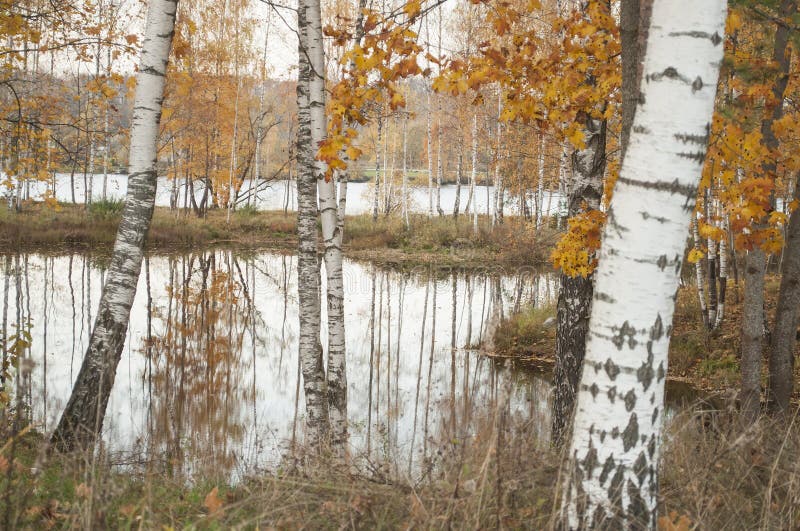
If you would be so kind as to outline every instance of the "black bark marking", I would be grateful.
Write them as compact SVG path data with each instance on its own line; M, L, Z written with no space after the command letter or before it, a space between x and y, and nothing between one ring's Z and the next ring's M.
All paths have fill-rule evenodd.
M640 213L643 219L646 220L650 219L650 218L654 219L660 223L665 223L669 221L669 219L665 217L655 216L652 215L645 211L640 211Z
M686 31L684 32L672 32L668 35L672 37L685 36L693 38L708 39L716 46L722 42L722 37L716 31L713 35L706 32L698 31Z
M641 134L650 134L650 130L647 128L643 126L639 125L640 126L633 126L633 132ZM643 100L645 96L641 95L641 100Z
M608 478L609 474L613 470L615 463L613 456L609 456L606 460L602 468L599 478L600 485L603 486Z
M594 469L598 466L599 462L597 456L597 452L594 447L590 447L585 458L581 462L582 468L586 473L587 477L591 477Z
M657 373L657 378L659 382L663 380L665 376L665 373L663 361L659 365Z
M694 198L696 194L697 188L695 185L685 184L681 184L676 178L673 182L661 181L656 182L642 181L619 176L617 181L628 185L633 186L660 191L668 192L671 194L679 194L689 198ZM704 152L699 155L704 158ZM684 154L677 154L680 156L684 156Z
M637 443L639 435L638 422L636 413L635 412L630 415L629 423L622 434L623 448L626 452L633 448Z
M652 342L648 342L648 357L647 362L643 363L641 367L637 371L637 380L641 382L645 391L648 389L655 375L655 372L653 368L653 356L651 348Z
M616 386L612 386L614 387L609 388L607 392L607 396L608 396L610 402L613 404L615 401L617 393L617 389Z
M699 76L693 81L692 86L692 92L694 93L702 89L704 85L702 80Z
M617 301L610 295L606 293L600 293L595 291L594 296L595 300L601 301L609 303L613 303Z
M617 235L622 236L624 232L626 232L629 230L618 223L612 207L609 207L607 214L607 226L612 229L616 231ZM604 252L608 252L611 254L613 251L613 249L608 249ZM618 179L619 182L619 176Z
M639 486L642 485L647 474L648 468L648 461L644 451L639 454L633 465L633 470L639 482Z
M596 399L597 394L599 393L599 389L596 383L593 383L588 389L594 399Z
M619 437L620 431L619 433L619 428L615 426L612 430L611 433L612 439L615 439Z
M613 343L620 351L625 343L626 335L628 339L629 348L633 349L638 344L634 337L636 329L630 325L626 320L620 328L612 327L612 332L618 332L612 339Z
M648 80L658 81L665 77L669 79L682 79L676 68L672 67L668 67L661 73L654 73L647 76Z
M651 459L653 459L655 455L656 445L656 440L654 435L652 435L650 441L648 445L648 453Z
M620 372L619 368L609 357L604 364L605 370L611 380L614 381Z
M608 491L608 496L612 503L621 505L621 497L624 478L625 466L624 464L620 464L617 468L615 473L610 483Z
M626 393L624 397L625 407L628 412L632 411L636 404L636 400L637 398L635 392L631 389Z
M682 152L676 153L679 157L695 161L699 164L703 164L705 160L706 151L699 151L697 152Z
M647 524L650 520L650 512L644 500L641 495L639 488L629 479L627 485L628 495L629 499L627 519L632 529L644 529L648 527Z
M660 313L657 313L657 317L655 321L653 326L650 331L650 337L652 341L657 341L663 337L664 329L663 323L661 318Z
M599 438L600 438L600 442L603 443L605 438L607 434L607 432L606 430L602 430L600 433Z
M603 366L601 362L596 362L594 365L595 372L598 373L602 370Z
M664 270L666 266L668 261L666 255L660 255L656 263L660 270L662 271Z
M700 145L704 147L708 144L710 132L707 127L707 133L703 135L675 133L673 137L685 144L692 143Z
M657 406L653 411L651 420L651 424L655 424L656 421L658 417L659 412L659 408Z

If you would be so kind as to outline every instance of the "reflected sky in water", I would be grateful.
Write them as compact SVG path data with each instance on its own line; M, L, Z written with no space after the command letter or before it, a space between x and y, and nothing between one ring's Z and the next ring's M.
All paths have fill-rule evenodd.
M106 416L102 441L116 463L151 462L182 474L213 473L235 477L279 466L303 442L303 385L298 385L296 257L268 252L212 251L194 254L149 256L144 265L132 311L129 331ZM357 462L387 461L417 474L446 446L473 436L479 419L507 393L510 416L546 444L548 438L550 386L543 378L499 368L469 348L487 338L500 318L527 304L553 304L556 277L527 270L450 271L433 274L425 268L403 273L345 260L344 269L348 367L350 451ZM31 420L44 431L53 429L78 373L99 300L104 274L104 260L87 254L52 256L33 254L2 257L5 328L12 334L17 322L32 321L33 343L29 352L31 373L17 383L30 407Z

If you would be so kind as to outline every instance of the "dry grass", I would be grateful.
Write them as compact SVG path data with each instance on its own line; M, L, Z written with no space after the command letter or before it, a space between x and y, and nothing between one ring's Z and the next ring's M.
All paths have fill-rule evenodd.
M310 459L306 468L288 467L282 471L251 476L233 486L212 478L177 479L154 467L123 471L109 465L102 456L91 466L86 458L51 457L49 462L41 461L40 437L29 433L17 443L14 457L4 447L0 485L0 523L5 528L78 528L305 529L465 529L503 528L550 529L554 520L561 456L540 444L523 420L498 431L500 418L488 415L473 435L447 446L435 456L429 472L412 482L402 471L391 473L397 463L373 464L373 469L385 471L377 475L324 461L324 467ZM662 455L659 506L662 529L798 529L800 521L800 423L789 420L790 427L765 418L747 429L728 411L707 412L700 406L683 412L671 421Z
M445 265L533 264L546 262L559 234L547 227L536 233L530 224L510 217L503 225L491 229L486 218L481 219L479 232L474 235L471 220L466 218L413 216L409 227L405 227L397 216L381 217L375 222L368 214L347 217L345 228L345 252L348 257L398 265L429 263ZM157 207L148 237L149 249L172 250L192 249L201 246L292 249L296 246L296 216L292 213L284 216L282 212L258 212L246 208L232 214L229 224L225 210L211 210L204 219ZM96 204L87 213L82 206L63 205L57 210L33 203L19 214L0 208L0 248L6 251L26 251L44 249L68 250L85 248L110 249L113 244L121 210L120 203Z
M661 513L675 520L682 517L696 529L800 529L800 461L796 458L800 452L800 420L796 417L784 422L766 418L751 426L744 427L730 408L714 415L700 411L680 414L672 423L661 464Z

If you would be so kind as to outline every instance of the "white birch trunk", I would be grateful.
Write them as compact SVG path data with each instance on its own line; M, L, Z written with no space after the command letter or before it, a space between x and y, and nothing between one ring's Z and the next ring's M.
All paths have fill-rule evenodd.
M383 120L381 116L378 116L377 125L377 140L375 146L375 155L376 159L375 174L375 178L373 192L373 214L372 212L373 221L376 221L378 217L379 206L380 178L381 167L380 156L380 146L382 135Z
M67 451L92 444L101 431L106 407L125 340L129 317L141 268L144 243L153 213L157 181L156 167L157 155L157 142L165 82L166 68L173 37L177 0L150 0L140 64L136 77L137 82L132 119L128 185L124 209L117 234L111 264L106 279L88 348L70 398L52 438L57 448Z
M344 217L344 202L337 206L336 178L325 179L326 166L323 162L315 160L327 287L328 350L326 387L327 389L330 441L333 450L342 454L347 440L347 396L346 355L342 261L342 244ZM325 67L320 0L305 0L307 5L308 27L308 43L307 48L312 67L309 86L312 145L316 148L324 140L327 128L325 110Z
M402 185L402 215L405 227L409 226L408 204L407 185L407 129L408 115L406 115L403 120L403 162Z
M540 140L538 158L538 176L536 202L536 211L535 226L537 230L540 228L542 220L542 214L541 210L542 202L543 184L545 172L544 165L545 161L544 159L545 145L544 134L540 132Z
M323 57L318 0L301 0L298 5L298 23L299 35L298 44L299 64L297 93L298 99L297 166L298 242L299 359L301 364L306 407L306 431L309 447L317 449L327 431L328 415L325 375L320 337L320 275L317 251L317 221L318 213L317 198L318 176L325 171L315 157L317 149L316 139L321 139L325 132L319 129L324 122L324 94L320 102L319 86L324 81L318 77L323 71L317 69L321 57Z
M728 269L727 250L727 222L723 221L720 225L722 230L725 235L719 242L719 291L716 318L713 328L717 329L721 326L724 316L725 302L726 298Z
M501 97L500 91L498 91L497 110L496 137L496 147L494 169L494 186L493 209L492 226L502 222L502 180L500 168L501 125L500 115L502 110Z
M428 213L429 217L433 217L433 163L432 138L431 105L430 90L427 90L427 103L428 107L427 118L427 153L428 175Z
M444 215L444 212L441 205L441 188L443 176L442 151L442 134L441 111L441 97L437 95L437 166L435 187L436 187L435 197L436 205L436 211L440 217Z
M656 528L657 475L668 349L680 267L708 139L723 46L726 5L725 0L656 0L653 7L642 92L627 152L609 211L601 248L586 352L569 455L570 463L563 493L564 521L568 528Z
M471 203L473 212L473 231L476 235L478 232L478 213L476 191L478 147L477 128L477 115L473 115L472 136L472 150L471 163L472 163L470 179L470 187L468 207Z
M705 327L708 327L705 288L705 282L703 270L703 263L701 259L695 262L695 274L696 288L703 322ZM701 240L700 240L698 227L700 214L698 213L696 218L692 224L692 233L695 251L701 252Z

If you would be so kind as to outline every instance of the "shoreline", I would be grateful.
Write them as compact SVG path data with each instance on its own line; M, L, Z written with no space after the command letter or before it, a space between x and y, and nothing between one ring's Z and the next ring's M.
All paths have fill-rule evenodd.
M536 234L525 220L510 219L500 226L490 230L488 219L482 217L478 234L473 233L471 220L461 215L456 221L452 215L432 218L422 215L413 215L407 229L397 217L382 217L375 221L367 214L346 217L345 227L344 252L346 258L400 268L427 265L443 268L530 267L549 268L549 255L560 234L547 226ZM205 218L156 206L146 246L149 253L185 252L200 248L212 248L292 252L297 248L296 215L279 211L238 211L233 213L228 224L225 210L211 210ZM120 214L118 208L97 202L94 209L85 210L82 205L60 205L55 208L36 203L19 213L7 210L0 211L0 253L34 252L81 252L89 250L103 254L112 251Z

